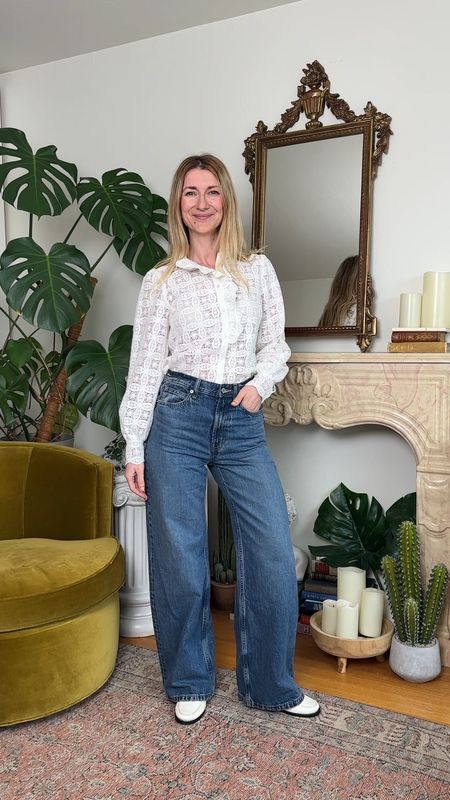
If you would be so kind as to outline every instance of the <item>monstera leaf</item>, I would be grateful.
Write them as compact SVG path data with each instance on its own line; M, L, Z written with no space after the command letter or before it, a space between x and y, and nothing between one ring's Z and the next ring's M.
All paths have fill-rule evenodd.
M167 203L165 199L153 193L151 217L146 229L135 234L131 233L130 238L125 242L116 237L113 243L116 250L123 263L131 270L143 276L153 267L167 255L166 251L154 237L167 241Z
M17 340L9 340L5 346L4 350L10 361L16 368L22 368L32 359L34 352L32 344L30 340L26 338L21 338Z
M0 285L5 292L8 305L23 316L30 324L34 324L45 330L60 332L79 320L84 313L89 309L93 288L90 281L90 265L85 255L74 246L62 243L54 244L48 254L31 238L25 237L10 241L0 260Z
M130 232L136 233L145 229L151 217L152 211L152 193L139 175L120 168L103 173L102 182L95 178L89 177L80 179L77 189L78 202L81 212L89 224L93 226L96 230L123 240L129 238Z
M69 377L67 386L70 397L83 415L89 416L92 421L118 432L120 428L118 411L126 386L132 337L132 326L126 325L118 328L112 333L107 351L100 343L93 341L78 342L69 352L65 364Z
M398 499L386 512L386 522L393 541L395 541L400 524L405 521L410 521L416 524L416 493L413 492Z
M21 173L10 181L3 190L3 199L18 209L34 214L40 217L46 215L55 216L60 214L76 199L77 168L74 164L60 160L56 155L56 146L50 145L40 148L34 154L23 131L12 128L0 128L0 156L7 156L9 160L0 165L0 189L3 187L8 176L17 170Z
M28 380L26 376L15 370L10 368L10 364L0 363L0 425L7 427L17 423L17 417L25 412L29 396L29 389Z
M376 574L380 569L381 558L386 554L392 552L393 542L386 521L384 512L379 502L374 497L369 505L368 495L354 493L341 483L320 506L314 526L314 533L332 543L328 546L309 546L311 553L317 557L323 557L330 566L356 566L362 569L372 569Z

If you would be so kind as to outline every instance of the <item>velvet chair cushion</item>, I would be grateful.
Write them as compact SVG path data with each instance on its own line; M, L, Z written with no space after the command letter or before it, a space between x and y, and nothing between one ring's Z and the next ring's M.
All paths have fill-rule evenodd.
M6 540L0 542L0 632L16 631L69 619L83 613L115 593L123 583L124 571L124 553L117 540L111 537L84 541L58 541L47 539Z
M0 540L26 537L66 540L92 539L111 535L112 464L104 459L79 449L25 442L0 442Z

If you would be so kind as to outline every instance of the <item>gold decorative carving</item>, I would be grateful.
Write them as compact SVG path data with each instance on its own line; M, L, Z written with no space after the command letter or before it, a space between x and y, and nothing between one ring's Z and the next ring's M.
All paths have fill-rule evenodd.
M330 82L328 76L320 62L316 60L303 69L304 76L300 79L300 83L297 88L297 97L281 116L280 122L276 124L271 131L261 119L257 124L255 132L245 139L245 148L243 154L245 161L245 173L249 175L250 182L254 184L255 174L256 140L262 136L275 136L285 133L299 121L302 111L307 116L309 121L305 125L305 129L314 129L324 126L319 117L323 115L325 106L329 108L331 112L337 119L346 122L359 122L372 119L376 138L374 150L372 156L372 177L375 177L383 155L388 152L389 139L392 134L390 126L392 119L389 115L378 111L371 101L367 103L363 114L357 116L347 102L337 93L330 93Z
M359 424L380 424L395 430L409 443L416 457L417 469L417 523L422 545L424 570L427 576L433 565L442 560L450 569L450 427L448 423L450 390L450 355L414 355L398 358L398 354L296 354L292 355L287 376L277 387L277 391L264 405L266 423L276 425L285 425L291 420L306 426L315 420L323 428L338 429ZM450 599L448 596L438 631L443 665L450 666Z

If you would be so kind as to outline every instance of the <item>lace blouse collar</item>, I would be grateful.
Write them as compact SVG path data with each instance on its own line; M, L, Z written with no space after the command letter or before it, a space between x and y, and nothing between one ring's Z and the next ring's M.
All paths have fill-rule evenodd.
M210 267L195 262L188 258L184 258L176 261L176 266L190 271L195 270L199 270L203 274L208 274L213 273L214 276L218 278L226 278L230 279L230 276L228 274Z

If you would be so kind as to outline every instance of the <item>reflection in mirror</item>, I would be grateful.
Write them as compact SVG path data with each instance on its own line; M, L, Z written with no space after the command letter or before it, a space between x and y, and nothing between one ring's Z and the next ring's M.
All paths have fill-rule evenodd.
M323 315L340 263L359 251L360 217L360 198L362 174L362 153L363 135L359 135L305 142L286 147L271 148L267 154L265 220L266 253L276 268L285 301L287 327L295 327L301 319L303 326L316 326L356 325L356 292L353 298L354 309L351 321L331 321L331 314ZM353 279L358 278L358 258Z
M354 335L361 350L367 350L376 331L376 320L372 312L373 295L369 265L372 184L382 157L388 148L391 117L381 113L369 102L359 117L337 93L331 93L329 79L320 63L315 61L304 69L295 99L271 131L261 120L245 142L245 168L254 187L252 246L264 250L274 265L282 288L286 311L286 336L315 336ZM341 123L324 126L320 120L326 106ZM304 130L289 131L299 120L303 112L308 119Z
M328 297L321 315L317 324L320 327L329 328L337 326L350 326L356 324L357 310L359 256L355 255L343 260L339 267L332 281L330 288Z

